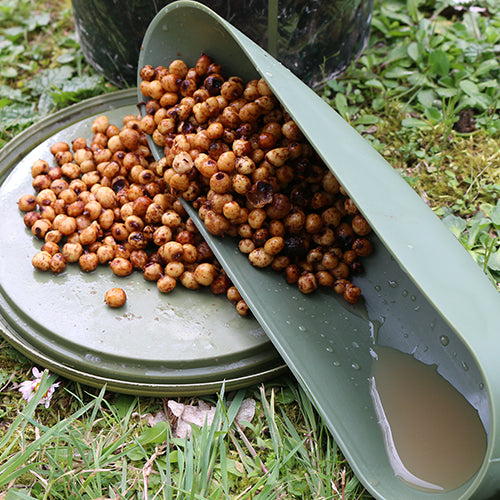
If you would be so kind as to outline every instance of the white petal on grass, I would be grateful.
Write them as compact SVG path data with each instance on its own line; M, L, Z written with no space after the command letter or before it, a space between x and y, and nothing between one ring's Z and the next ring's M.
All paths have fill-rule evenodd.
M44 372L40 371L37 367L33 367L32 372L34 379L30 381L25 381L20 384L18 389L21 393L24 399L29 402L37 392L39 388ZM44 395L40 400L38 404L43 404L47 409L50 405L50 402L54 393L56 388L60 386L60 382L52 384Z

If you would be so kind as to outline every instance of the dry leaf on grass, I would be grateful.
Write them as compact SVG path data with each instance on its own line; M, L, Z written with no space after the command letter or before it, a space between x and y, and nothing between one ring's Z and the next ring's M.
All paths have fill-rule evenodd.
M191 435L191 424L201 427L206 424L211 425L213 421L215 413L215 406L211 406L204 401L200 400L197 406L193 405L185 405L169 399L167 405L170 410L177 419L173 429L173 437L178 437L183 438ZM237 423L246 422L251 422L255 414L255 410L256 404L254 399L245 399L242 403L235 419Z
M183 438L191 435L191 423L201 428L205 423L211 426L215 413L215 407L208 405L205 401L199 400L198 406L190 405L186 405L169 400L167 404L169 409L178 418L173 429L173 437L178 437Z

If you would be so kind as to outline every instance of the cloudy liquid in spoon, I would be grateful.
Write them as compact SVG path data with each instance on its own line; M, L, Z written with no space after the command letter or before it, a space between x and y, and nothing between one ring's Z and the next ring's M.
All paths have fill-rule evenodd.
M438 374L435 366L425 365L409 355L388 347L377 346L370 381L371 394L376 413L383 432L386 449L394 473L404 482L415 488L426 491L443 492L459 487L474 475L481 465L485 455L487 443L486 433L477 411L470 404L454 387Z

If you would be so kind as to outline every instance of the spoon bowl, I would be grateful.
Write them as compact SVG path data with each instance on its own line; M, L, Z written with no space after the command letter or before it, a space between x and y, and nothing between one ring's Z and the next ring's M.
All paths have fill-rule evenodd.
M303 295L274 272L252 267L231 238L216 238L209 233L191 206L185 202L185 207L273 344L315 405L358 478L375 498L400 499L440 498L449 500L490 497L500 489L500 442L497 429L500 399L500 367L495 355L498 350L499 300L498 293L463 247L396 171L348 124L324 101L275 59L222 18L201 4L187 0L179 0L160 11L147 29L139 59L139 67L164 65L179 57L192 66L203 52L222 65L225 73L239 76L246 80L262 77L373 228L375 252L365 260L365 274L352 280L363 290L363 300L355 305L347 304L333 293L320 290L311 295ZM374 349L376 345L387 346L412 355L423 363L436 365L439 374L464 396L477 411L488 436L487 449L481 466L474 476L452 491L434 492L418 491L397 478L387 456L384 440L370 396L370 381ZM158 160L164 153L151 142L151 147ZM139 103L145 100L138 91Z

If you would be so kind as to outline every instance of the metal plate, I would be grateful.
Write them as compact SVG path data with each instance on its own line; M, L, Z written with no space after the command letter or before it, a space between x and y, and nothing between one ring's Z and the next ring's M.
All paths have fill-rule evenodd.
M53 163L49 147L56 141L70 142L78 136L91 140L91 123L96 116L106 114L112 123L121 126L123 116L137 113L135 90L126 90L91 99L68 108L50 117L16 137L0 153L2 168L0 180L0 231L4 243L0 258L0 310L3 335L29 358L69 378L96 386L107 384L109 389L129 393L153 395L190 395L214 392L224 385L226 389L242 387L282 373L287 367L255 319L240 316L225 297L217 297L208 290L191 291L178 286L171 294L161 294L154 283L145 281L139 272L124 278L115 276L105 265L90 273L82 273L77 265L69 265L61 275L36 271L30 261L42 243L23 225L23 214L16 205L21 195L32 192L31 164L39 157ZM126 306L112 310L104 302L105 291L116 286L123 288L127 294Z

